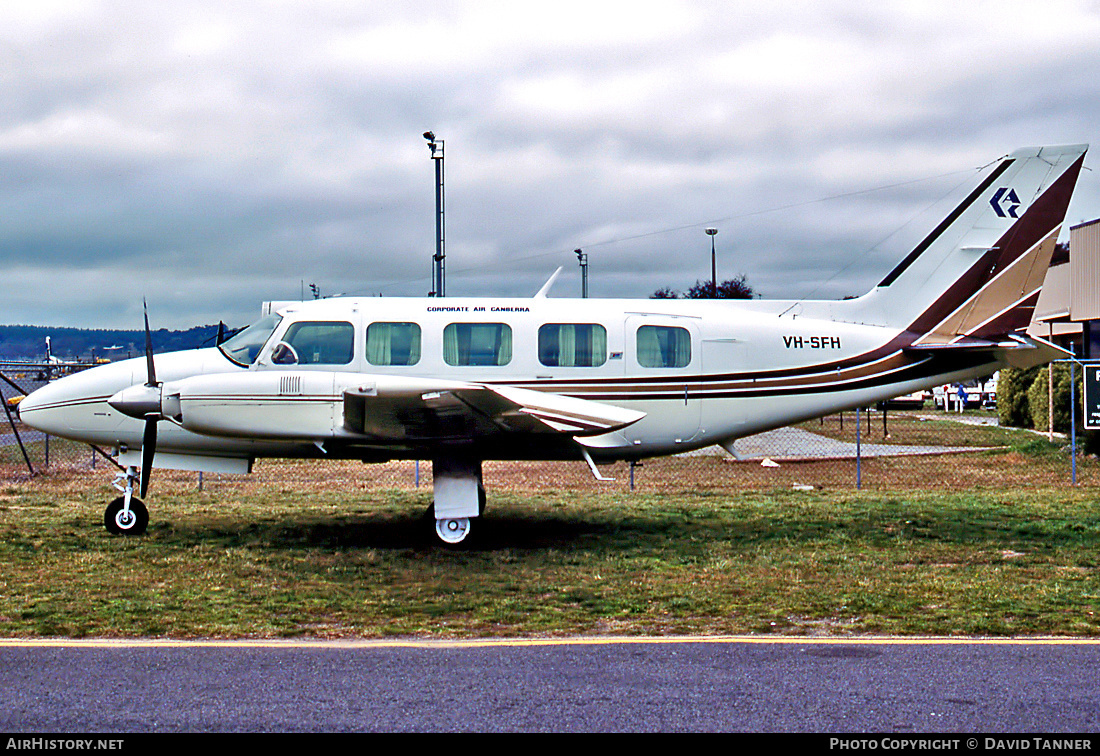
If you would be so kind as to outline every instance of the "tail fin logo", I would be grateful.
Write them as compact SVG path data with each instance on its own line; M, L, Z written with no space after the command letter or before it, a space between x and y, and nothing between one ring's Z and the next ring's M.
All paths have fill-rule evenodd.
M1004 187L997 190L989 202L999 218L1010 217L1014 219L1018 218L1018 210L1021 204L1014 189Z

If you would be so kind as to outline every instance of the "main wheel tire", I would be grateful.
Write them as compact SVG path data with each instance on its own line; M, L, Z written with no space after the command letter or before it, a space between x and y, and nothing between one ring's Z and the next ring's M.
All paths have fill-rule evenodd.
M451 547L456 547L465 542L469 535L471 518L446 518L435 520L435 530L437 535L444 545Z
M118 497L109 504L105 511L104 518L104 524L107 531L114 535L139 536L146 532L148 524L148 511L142 500L131 496L129 512L125 512L125 497Z

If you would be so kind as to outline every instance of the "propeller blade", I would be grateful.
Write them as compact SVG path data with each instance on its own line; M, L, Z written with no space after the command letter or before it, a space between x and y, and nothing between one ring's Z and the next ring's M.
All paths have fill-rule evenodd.
M157 434L157 424L162 417L160 409L160 398L158 395L156 411L150 411L145 414L145 424L142 443L142 464L140 482L140 497L144 498L147 493L156 446ZM145 349L147 365L147 380L145 387L159 390L160 385L156 379L155 367L153 355L151 332L149 323L147 302L143 297L143 304L145 335Z
M147 386L153 386L157 384L155 372L155 368L153 356L151 334L146 301L143 299L144 318L145 326L145 348L147 364Z
M218 329L217 334L215 346L218 346L225 341L225 331L226 327L223 321L219 321Z
M146 416L142 445L142 464L140 482L140 497L144 499L147 492L156 445L158 416L151 414Z

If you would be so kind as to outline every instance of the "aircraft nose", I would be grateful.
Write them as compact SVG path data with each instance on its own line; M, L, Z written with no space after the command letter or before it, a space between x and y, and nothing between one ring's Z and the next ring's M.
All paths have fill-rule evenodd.
M98 432L114 431L123 418L108 406L106 400L120 389L132 383L133 365L128 361L101 366L61 378L34 391L21 402L21 419L26 425L49 434L79 440L90 440Z
M34 391L22 399L18 406L18 412L21 422L30 427L43 432L54 435L59 435L68 430L68 423L64 416L62 405L63 398L56 389L56 384L49 384Z

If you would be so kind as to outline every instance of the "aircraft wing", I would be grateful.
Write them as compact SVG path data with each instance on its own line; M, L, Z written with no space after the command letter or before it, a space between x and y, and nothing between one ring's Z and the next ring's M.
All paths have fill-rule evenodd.
M512 387L477 384L458 384L427 389L411 385L406 387L391 384L357 387L344 391L344 426L347 431L368 436L377 441L425 441L479 438L494 434L560 434L576 436L598 435L622 428L640 420L645 413L582 399Z
M238 438L310 440L316 442L361 439L373 445L470 441L513 434L531 436L594 436L617 430L640 420L645 413L583 399L503 385L384 375L324 372L245 371L231 374L206 374L164 384L152 408L144 406L146 386L132 387L111 399L116 408L135 402L134 417L155 410L187 430L202 434ZM132 402L124 394L137 390Z

